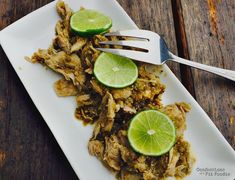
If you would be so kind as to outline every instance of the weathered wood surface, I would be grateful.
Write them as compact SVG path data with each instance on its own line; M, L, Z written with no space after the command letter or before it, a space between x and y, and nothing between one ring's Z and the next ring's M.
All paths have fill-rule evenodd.
M196 61L227 68L235 69L235 21L235 5L233 0L216 1L202 0L198 1L180 0L118 0L119 2L140 28L156 31L164 37L170 49L175 53L183 57L191 58ZM0 179L77 179L76 176L50 131L34 105L30 99L19 79L15 73L2 49L0 47L0 158ZM232 119L235 115L235 83L223 79L206 73L175 64L169 64L172 70L188 89L197 100L212 119L232 146L235 148L234 137L235 127ZM0 0L0 30L25 15L51 1L52 0ZM215 19L212 11L210 15L208 6L211 9L216 9L216 17Z
M0 130L0 180L7 180L11 179L18 180L22 180L33 179L37 180L46 179L78 179L75 174L70 165L43 119L40 115L24 88L22 84L11 66L1 47L0 52ZM49 0L0 0L0 29L1 29L34 10L51 1Z
M173 53L177 54L177 47L175 34L174 23L173 15L172 10L171 0L127 0L118 0L118 1L126 11L131 18L132 18L139 28L144 29L151 30L156 32L161 35L165 40L169 48ZM168 63L171 69L176 75L180 80L180 75L179 64L172 63Z
M203 0L197 1L181 0L182 14L184 21L184 25L189 53L189 57L195 61L206 64L229 69L235 70L235 0ZM202 107L208 114L219 129L231 145L235 148L235 125L232 119L235 117L235 82L230 81L208 73L192 69L192 82L194 89L196 99Z

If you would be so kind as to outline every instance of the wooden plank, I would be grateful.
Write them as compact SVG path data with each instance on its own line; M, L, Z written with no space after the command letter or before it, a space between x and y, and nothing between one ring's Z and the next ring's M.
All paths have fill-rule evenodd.
M135 22L139 28L144 29L151 30L163 36L169 48L173 53L177 54L177 49L175 33L173 16L172 11L172 9L171 0L127 0L117 0ZM179 64L169 62L168 64L171 69L178 78L180 79L180 75Z
M0 179L3 179L1 173L4 166L6 162L6 157L8 156L7 151L7 141L9 129L8 106L9 108L8 103L9 96L8 89L8 70L9 64L4 57L4 53L2 49L0 47L0 59L1 63L0 68Z
M177 45L178 49L178 53L179 57L183 57L184 58L189 59L189 52L187 43L187 39L185 31L184 20L183 18L181 5L180 0L172 0L172 9L173 13L174 21L176 36ZM180 67L181 81L182 83L191 94L194 98L195 96L195 91L193 81L191 68L188 66L186 66L181 64L179 65Z
M235 70L235 24L234 20L235 16L235 1L231 0L199 0L197 1L181 0L182 10L190 58L198 62L224 68ZM199 103L208 114L219 129L234 149L235 147L234 135L235 133L235 126L231 119L235 116L235 111L234 107L235 101L235 83L211 74L193 69L192 72L196 98Z
M2 50L0 50L0 55L2 63L0 67L0 128L0 179L18 178L23 179L28 178L63 179L76 179L75 175L40 115L39 114L15 74ZM225 81L210 75L192 70L194 85L199 90L195 92L199 102L209 114L214 119L219 119L214 121L223 131L226 137L232 137L231 135L234 131L230 126L221 124L221 119L234 116L234 111L230 109L234 103L234 93L231 91L234 86L230 81ZM162 34L170 48L175 53L177 52L173 18L170 0L161 0L157 1L151 0L133 0L127 1L123 0L119 0L122 6L141 28L152 30ZM188 40L189 53L190 57L199 58L206 62L214 63L216 65L223 65L234 69L234 65L226 62L220 63L219 60L215 62L207 61L213 59L202 58L202 54L207 50L210 52L204 55L213 55L213 57L220 57L219 54L214 53L212 48L207 48L203 52L203 48L208 47L204 45L211 45L216 44L216 40L204 41L202 46L199 50L200 54L194 51L199 44L199 39L196 44L190 39L192 34L197 32L202 33L197 29L191 28L191 31L187 28L191 26L193 20L197 14L197 11L189 12L194 6L188 6L197 2L182 1L184 22L186 29L185 35ZM0 3L0 16L4 18L0 23L0 29L26 14L50 1L48 0L35 0L31 1L27 0L2 0ZM227 40L233 36L224 34L224 41L216 36L217 41L224 42L221 55L225 58L227 52L232 51L232 47ZM179 66L174 63L171 67L178 77L180 77ZM230 7L228 13L225 17L221 16L223 20L229 16L234 17ZM225 26L221 26L222 28L229 27L234 31L233 25ZM225 128L230 128L226 135ZM206 24L210 22L207 15ZM234 62L234 58L228 60ZM227 2L228 6L233 3ZM185 19L188 14L192 15ZM232 54L227 56L231 58ZM224 13L224 9L220 10ZM212 91L211 94L206 93ZM186 47L183 44L182 48ZM187 3L185 8L185 2ZM189 75L191 74L189 69Z
M15 179L78 179L68 162L60 148L49 129L32 102L16 74L10 64L2 49L0 49L0 59L1 63L0 68L0 143L0 180ZM36 9L51 1L49 0L0 0L0 15L1 19L0 24L0 29L1 29L18 19Z
M0 49L1 64L0 69L0 80L1 84L0 89L0 144L0 179L73 179L77 179L77 178L65 157L57 144L50 131L36 109L23 87L10 64L2 49ZM155 31L164 36L171 50L175 53L177 52L173 20L171 10L171 5L170 1L140 1L128 1L120 0L121 5L124 7L141 28L150 29ZM2 0L0 3L0 15L2 18L0 22L0 29L1 29L25 15L49 2L51 0ZM174 64L173 66L171 65L172 70L180 77L178 65Z

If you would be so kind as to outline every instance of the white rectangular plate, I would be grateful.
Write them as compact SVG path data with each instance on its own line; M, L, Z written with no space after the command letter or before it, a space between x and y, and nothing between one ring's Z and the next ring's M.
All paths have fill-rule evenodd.
M16 72L20 78L33 101L45 120L72 166L74 170L81 180L91 180L95 179L102 180L109 180L115 178L95 157L88 155L87 144L92 132L93 126L84 127L81 122L76 120L74 116L74 112L76 105L74 98L61 98L57 97L53 90L52 85L60 76L44 68L40 65L31 64L24 60L24 56L30 55L39 48L47 48L55 34L54 28L56 23L59 18L56 11L55 6L55 1L35 11L14 23L0 32L0 42ZM192 109L187 116L187 130L184 137L190 142L197 159L195 167L191 175L185 179L191 180L214 179L235 179L235 154L233 150L206 114L198 104L169 69L165 64L163 68L167 75L160 78L167 88L162 100L166 104L182 101L188 102L192 105ZM76 11L82 6L100 11L110 16L113 20L113 30L132 29L137 27L134 23L121 7L115 0L69 0L65 1ZM216 170L210 168L219 168L220 174L216 174Z

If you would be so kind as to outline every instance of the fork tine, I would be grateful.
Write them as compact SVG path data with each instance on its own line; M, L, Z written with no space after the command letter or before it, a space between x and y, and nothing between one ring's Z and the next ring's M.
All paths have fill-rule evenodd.
M145 41L131 41L125 40L127 41L123 40L125 41L105 41L99 42L99 44L106 45L116 45L125 46L139 48L143 49L148 50L149 43Z
M114 54L126 57L132 59L142 61L146 61L147 63L148 55L148 54L144 52L130 50L120 49L104 48L95 48L98 50L105 52Z
M151 31L143 30L122 30L124 31L119 31L107 33L106 32L105 36L121 36L130 37L144 39L148 39L150 38L150 34L152 33Z

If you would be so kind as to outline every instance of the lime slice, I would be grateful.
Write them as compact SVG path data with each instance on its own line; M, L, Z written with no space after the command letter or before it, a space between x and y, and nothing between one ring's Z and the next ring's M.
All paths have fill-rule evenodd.
M111 27L112 26L112 22L111 18L108 17L101 13L94 10L84 9L86 10L81 10L73 14L70 20L70 25L72 30L82 36L90 36L108 31Z
M127 58L112 54L102 52L99 56L96 61L94 67L94 74L96 77L98 81L99 81L103 84L109 87L118 88L122 88L130 85L134 83L136 80L138 76L138 69L136 65L133 61L128 58Z
M176 135L175 128L172 122L167 115L155 110L147 110L139 113L133 118L130 124L128 131L128 139L130 143L134 150L144 155L153 156L159 156L167 152L171 149L175 142L175 137Z

